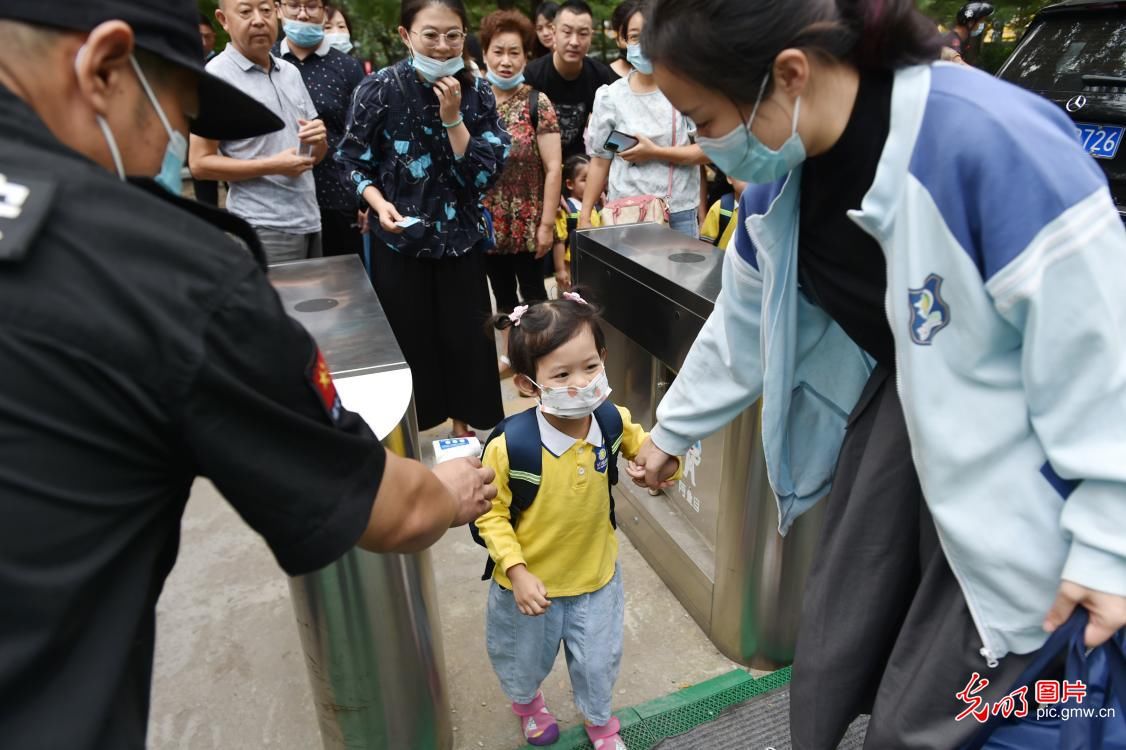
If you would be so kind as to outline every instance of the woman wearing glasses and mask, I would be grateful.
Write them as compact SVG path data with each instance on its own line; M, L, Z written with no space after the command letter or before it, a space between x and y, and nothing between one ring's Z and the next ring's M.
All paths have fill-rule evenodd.
M649 11L641 44L668 99L697 124L697 143L725 174L747 182L716 305L657 412L658 425L635 460L651 487L673 456L724 425L761 397L764 452L783 531L816 502L824 504L824 524L805 592L792 672L790 721L794 748L835 748L853 718L869 712L866 748L960 748L979 726L966 707L992 706L1016 689L1016 677L1078 604L1089 612L1085 644L1097 646L1126 624L1126 240L1104 174L1076 141L1074 126L1062 111L1041 98L965 66L936 63L942 42L911 0L655 0ZM965 123L980 123L967 139Z
M354 95L347 131L337 153L348 187L371 208L372 281L413 374L419 428L424 431L452 418L454 436L470 434L470 425L491 425L503 418L494 343L480 332L491 308L484 267L483 246L490 232L480 202L499 177L510 148L510 138L499 117L490 85L465 71L464 51L466 12L461 0L404 0L399 33L411 56L365 79Z

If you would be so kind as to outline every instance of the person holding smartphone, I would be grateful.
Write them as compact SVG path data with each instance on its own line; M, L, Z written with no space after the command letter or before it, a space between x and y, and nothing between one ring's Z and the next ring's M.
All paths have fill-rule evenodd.
M492 311L484 267L484 250L491 235L483 213L482 199L498 180L511 149L511 139L499 114L491 86L465 69L466 11L461 0L404 0L398 34L411 56L366 78L355 91L345 134L336 155L345 184L371 208L372 282L412 372L419 430L427 430L451 419L453 437L472 435L470 425L492 426L503 417L495 344L481 330Z
M668 205L670 227L692 237L697 237L702 198L700 167L709 160L690 138L695 126L674 107L658 88L652 74L653 69L639 47L645 17L639 5L626 22L627 56L634 68L632 73L597 92L587 135L587 148L592 157L578 228L591 227L591 214L604 189L609 200L646 195L663 197Z
M226 210L254 226L271 264L322 256L322 225L312 170L328 153L327 131L297 67L270 52L277 39L279 7L271 2L239 2L222 0L215 16L230 36L230 44L207 64L207 72L246 92L268 108L284 122L284 129L254 138L220 141L192 134L189 154L190 170L196 179L229 182Z

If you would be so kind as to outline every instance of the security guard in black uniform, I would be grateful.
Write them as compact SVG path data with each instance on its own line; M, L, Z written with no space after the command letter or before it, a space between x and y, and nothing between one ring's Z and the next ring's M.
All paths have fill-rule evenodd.
M356 544L375 551L413 551L430 545L451 525L466 523L490 507L492 472L469 460L444 464L434 471L386 453L360 418L340 408L313 341L285 312L266 278L254 231L237 219L169 193L177 186L187 128L209 138L243 138L278 128L282 124L252 100L202 72L193 0L0 0L0 748L143 748L148 711L157 597L177 555L181 515L195 476L207 476L268 543L284 571L295 576L325 566ZM123 181L124 175L158 175L160 180Z

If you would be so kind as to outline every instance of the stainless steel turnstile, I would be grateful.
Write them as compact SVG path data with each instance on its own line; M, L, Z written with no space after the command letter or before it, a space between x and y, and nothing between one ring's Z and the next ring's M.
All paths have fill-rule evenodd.
M449 750L453 743L433 573L428 553L375 555L356 549L321 571L291 580L291 593L323 739L326 750ZM412 459L419 454L411 374L362 265L355 255L279 264L270 268L270 277L288 313L308 329L323 353L344 406L363 417L388 450Z
M686 458L686 478L656 498L625 480L615 490L618 523L722 653L732 660L768 670L792 661L802 594L821 520L821 505L799 518L783 540L779 533L776 500L767 480L761 440L760 406L756 403L723 430L695 445ZM615 402L630 409L635 420L650 428L654 424L656 407L671 384L719 294L723 251L658 225L646 224L590 230L577 235L573 254L574 280L605 313L608 353L607 370Z

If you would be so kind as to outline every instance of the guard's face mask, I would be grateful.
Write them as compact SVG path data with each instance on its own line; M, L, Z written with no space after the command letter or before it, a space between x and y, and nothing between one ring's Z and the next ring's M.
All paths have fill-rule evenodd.
M581 388L571 386L545 387L531 381L540 391L540 405L544 413L567 419L581 419L591 415L608 398L612 391L608 383L604 367L587 385Z
M177 196L181 194L182 186L181 171L187 155L188 147L186 138L173 128L135 57L131 56L130 62L149 101L154 108L168 136L168 140L160 172L155 177L156 182L171 193ZM95 113L96 121L107 143L116 172L121 180L126 180L126 174L121 154L114 136L105 118ZM79 48L75 61L75 66L77 71L85 50L84 46Z

